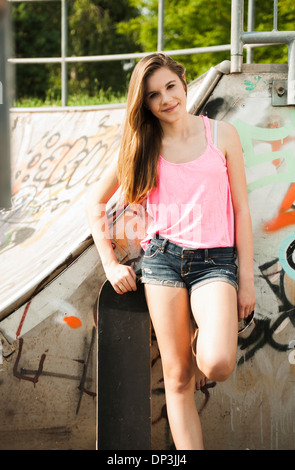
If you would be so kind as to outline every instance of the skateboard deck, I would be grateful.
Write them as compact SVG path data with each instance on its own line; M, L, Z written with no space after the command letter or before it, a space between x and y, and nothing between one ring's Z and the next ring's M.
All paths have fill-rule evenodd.
M137 283L137 290L120 295L115 292L109 281L105 281L100 292L98 306L98 450L149 450L151 442L151 405L150 362L150 332L151 328L149 315L144 293L144 288L141 283Z

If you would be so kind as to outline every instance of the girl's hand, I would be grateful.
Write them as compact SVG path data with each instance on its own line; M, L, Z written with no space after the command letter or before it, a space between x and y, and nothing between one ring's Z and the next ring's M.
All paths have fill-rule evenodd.
M109 265L103 267L104 268L107 278L112 285L115 291L119 294L123 294L129 291L134 291L137 289L136 282L136 275L132 267L125 265L123 265L116 261L112 261Z
M256 301L255 291L254 288L254 284L250 282L248 283L239 282L238 297L238 313L239 321L249 316L253 311L255 307Z

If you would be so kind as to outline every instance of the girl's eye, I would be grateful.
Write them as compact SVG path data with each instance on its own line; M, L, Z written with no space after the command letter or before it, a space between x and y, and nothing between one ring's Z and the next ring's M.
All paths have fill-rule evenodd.
M157 92L155 92L149 95L149 99L157 98L156 97L160 94ZM172 84L167 85L167 90L171 89L171 88L175 87L175 84L172 83Z

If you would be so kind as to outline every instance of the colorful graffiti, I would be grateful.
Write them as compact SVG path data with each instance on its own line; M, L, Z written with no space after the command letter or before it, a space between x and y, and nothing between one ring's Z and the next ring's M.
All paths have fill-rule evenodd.
M13 246L28 239L33 242L41 236L45 229L44 222L46 227L55 222L58 217L64 214L68 207L76 203L85 193L89 186L98 180L118 149L120 138L119 123L110 124L110 115L105 113L96 124L96 131L92 134L81 134L82 128L79 128L79 119L71 127L70 131L65 132L68 123L66 117L61 124L63 132L54 125L53 129L46 131L39 141L35 142L30 141L22 145L21 156L17 159L14 170L14 182L12 190L12 210L3 212L0 219L2 227L1 231L2 237L0 250L5 250L9 244ZM18 223L22 226L17 228L17 233L13 230ZM3 231L4 223L7 227L8 231ZM42 225L42 232L38 229Z
M13 139L12 154L13 184L12 205L11 209L0 212L0 249L2 273L6 273L1 280L0 293L0 311L5 312L18 306L19 293L29 289L33 294L39 286L45 285L43 281L50 278L53 270L63 265L66 258L69 264L72 255L86 239L89 232L85 211L85 200L88 190L101 176L118 151L123 117L125 111L123 107L114 110L96 109L98 110L61 112L57 110L47 113L40 112L12 113Z
M267 344L279 351L290 351L292 342L279 343L275 338L275 333L289 325L295 326L295 264L294 260L295 240L294 229L291 233L287 233L295 223L295 183L295 162L294 153L295 131L295 110L290 110L289 116L280 127L279 120L274 119L267 128L254 126L237 119L234 124L239 132L245 156L245 163L250 180L248 185L249 195L256 190L256 194L261 194L260 190L267 187L272 189L273 193L267 192L272 203L272 215L267 214L267 220L262 217L260 227L256 225L256 237L276 248L276 254L269 250L268 256L274 255L269 260L259 261L260 278L266 282L274 296L278 306L278 310L269 311L269 314L257 319L254 331L248 338L240 341L241 349L248 350L239 363L251 358L255 352ZM277 233L273 243L270 235ZM277 192L276 189L279 185L281 190Z
M270 184L284 182L293 183L295 176L295 167L294 150L291 143L295 140L295 111L290 112L290 121L285 122L283 126L279 127L277 122L272 123L271 128L266 128L254 126L240 120L235 120L234 124L239 133L245 156L245 164L246 168L250 168L255 167L255 172L256 176L254 181L249 181L248 186L249 193L255 189L263 187ZM260 153L255 152L254 141L259 141L263 143L270 143L271 147L268 151L264 151ZM268 168L269 175L264 175L265 167L263 163L273 162L274 165L278 171L271 172ZM289 148L286 145L289 141L291 144ZM259 170L259 166L264 167Z

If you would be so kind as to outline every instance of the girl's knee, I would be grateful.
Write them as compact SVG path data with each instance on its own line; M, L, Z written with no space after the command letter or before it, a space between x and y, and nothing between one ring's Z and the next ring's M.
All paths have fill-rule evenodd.
M219 356L216 358L212 358L210 361L209 359L205 360L198 360L198 366L208 379L214 381L221 382L227 380L234 370L236 363L235 358L224 356Z
M176 369L171 369L164 374L165 385L165 389L173 393L182 394L188 390L192 387L192 378L193 376L191 367L178 370Z

